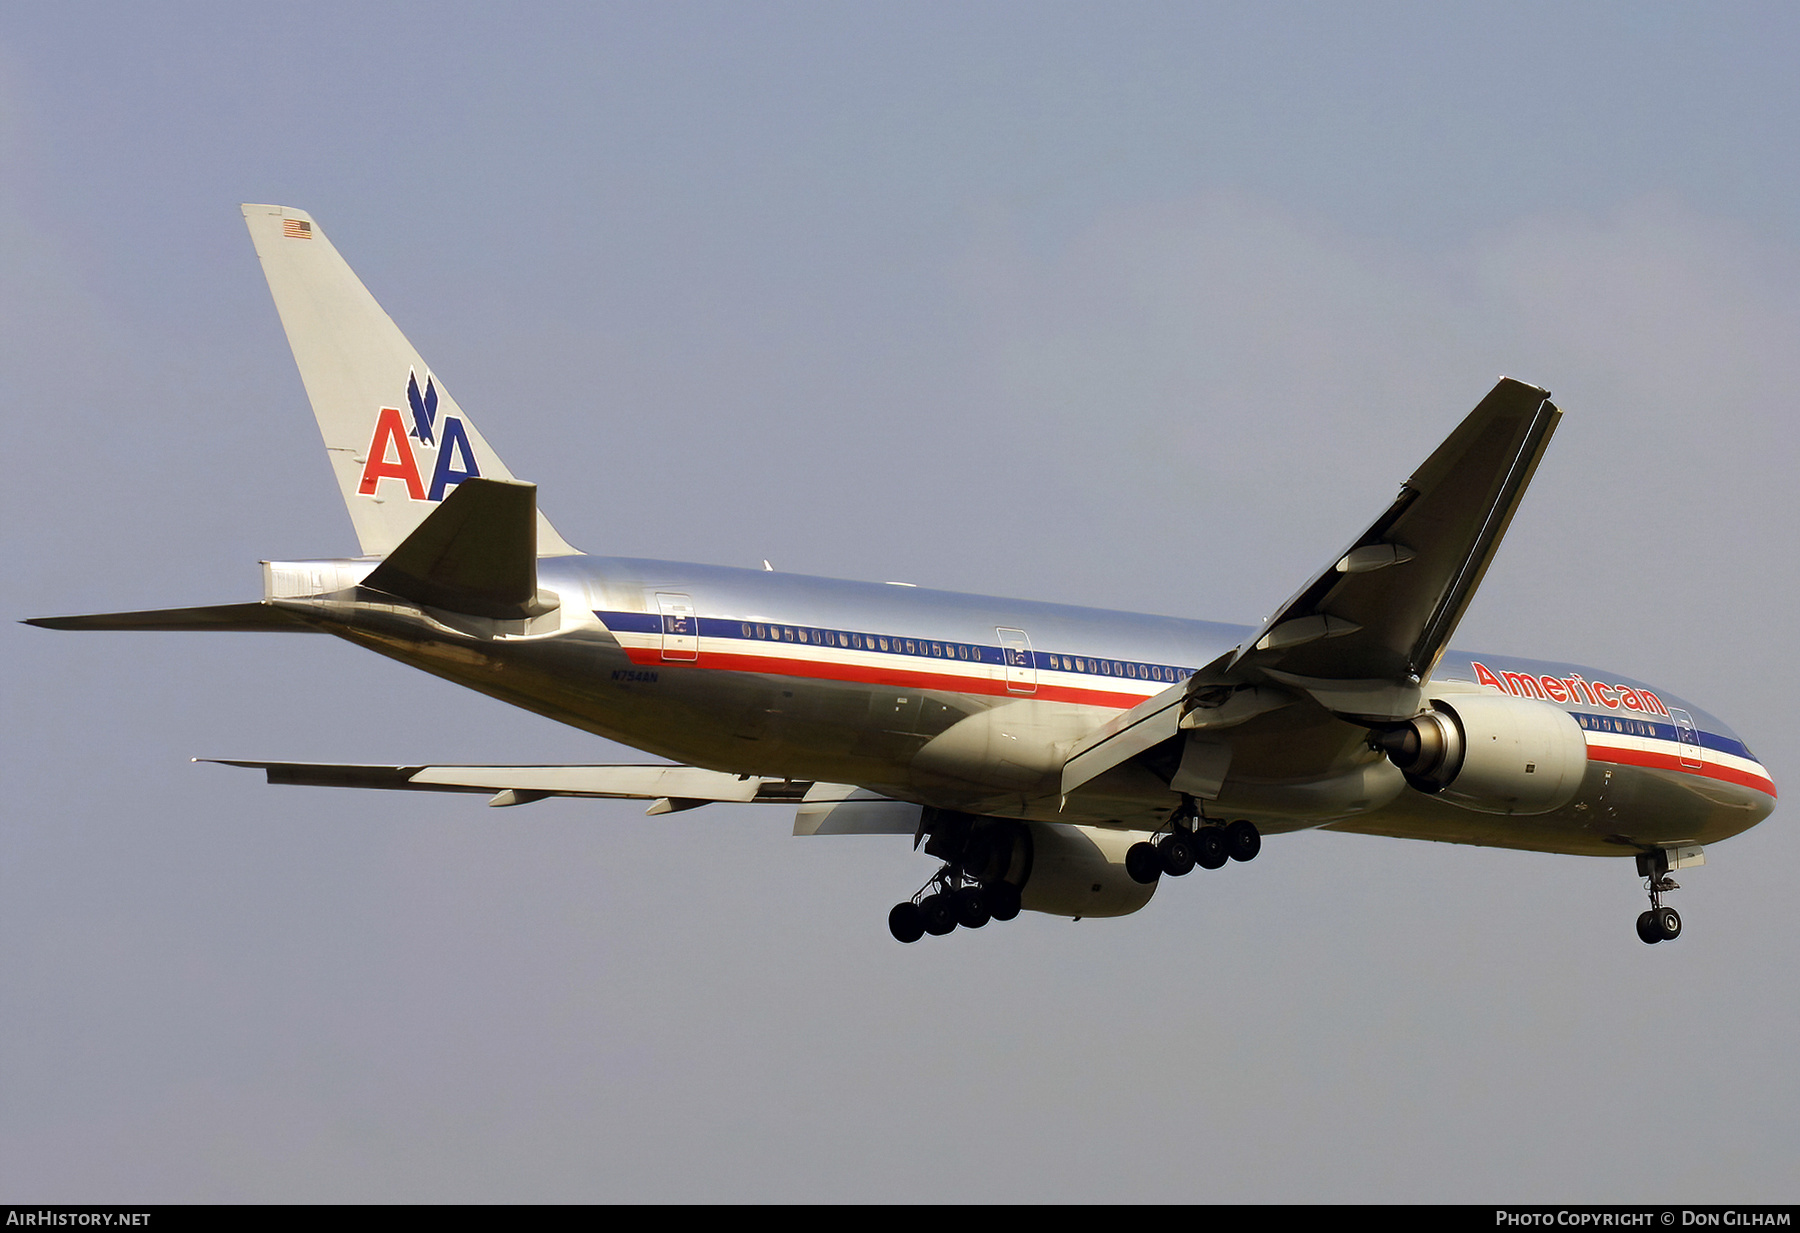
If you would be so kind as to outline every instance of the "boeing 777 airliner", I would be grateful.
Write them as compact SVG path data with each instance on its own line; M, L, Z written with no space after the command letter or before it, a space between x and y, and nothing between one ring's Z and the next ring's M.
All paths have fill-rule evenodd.
M1264 836L1308 828L1633 859L1651 898L1636 930L1650 944L1679 936L1670 870L1703 863L1702 847L1744 831L1772 813L1777 793L1768 772L1724 722L1664 690L1596 668L1455 651L1448 647L1562 415L1542 388L1503 378L1403 484L1391 505L1258 628L703 565L585 556L562 539L478 430L304 211L246 204L244 215L360 543L360 557L266 563L260 602L33 620L51 629L320 631L669 761L657 765L415 766L243 762L278 783L486 794L497 807L562 796L648 799L653 815L724 801L794 806L796 834L907 834L942 866L888 917L902 943L1035 911L1075 917L1130 914L1146 904L1161 880L1257 857Z

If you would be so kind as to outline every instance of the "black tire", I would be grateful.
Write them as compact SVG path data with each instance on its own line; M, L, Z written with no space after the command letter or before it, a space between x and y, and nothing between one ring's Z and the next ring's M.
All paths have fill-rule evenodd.
M1679 937L1682 929L1682 923L1678 913L1671 907L1662 907L1653 912L1655 928L1660 940L1671 941Z
M978 886L965 886L954 894L958 924L963 927L973 929L980 928L987 924L991 916L984 890Z
M1193 869L1195 862L1195 851L1186 835L1178 832L1166 836L1155 846L1164 873L1176 877L1184 876Z
M1005 922L1015 918L1021 910L1022 898L1020 888L1008 882L1003 881L990 884L985 888L989 911L993 920Z
M1208 826L1197 832L1193 840L1196 863L1207 870L1215 870L1223 866L1228 860L1228 846L1223 828L1215 826Z
M1151 884L1158 880L1162 872L1162 861L1155 846L1147 842L1137 842L1128 849L1125 860L1126 869L1130 877L1139 884Z
M917 905L909 901L898 904L890 911L888 922L890 933L899 942L909 944L920 939L925 931L924 917Z
M1640 939L1647 944L1654 944L1663 940L1656 929L1655 918L1655 911L1647 910L1639 914L1636 924L1637 933Z
M925 931L933 936L943 936L953 931L957 926L956 906L952 895L937 893L925 897L919 904Z
M1242 862L1253 860L1260 853L1261 837L1258 828L1252 823L1246 820L1238 820L1231 823L1225 830L1225 842L1230 859Z

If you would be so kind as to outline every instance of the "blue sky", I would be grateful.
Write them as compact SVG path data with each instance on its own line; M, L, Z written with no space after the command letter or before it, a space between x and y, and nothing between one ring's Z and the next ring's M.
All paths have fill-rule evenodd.
M1341 547L1501 372L1550 387L1568 414L1457 644L1595 665L1655 682L1726 717L1785 783L1800 747L1792 708L1799 231L1792 8L1749 5L698 5L523 7L14 5L0 16L0 414L17 474L0 499L13 617L253 598L259 561L355 550L236 204L268 200L309 209L573 543L591 551L719 562L1252 622ZM1800 854L1781 813L1684 876L1680 945L1643 948L1629 928L1642 896L1627 864L1309 833L1270 842L1255 865L1165 888L1142 914L1116 921L1037 920L901 949L882 922L931 865L881 838L795 842L779 812L717 807L650 821L629 806L549 801L496 818L476 802L276 789L192 755L384 761L609 761L623 751L323 639L57 634L3 626L7 796L0 870L0 1189L17 1199L1790 1200L1799 1097L1785 873Z

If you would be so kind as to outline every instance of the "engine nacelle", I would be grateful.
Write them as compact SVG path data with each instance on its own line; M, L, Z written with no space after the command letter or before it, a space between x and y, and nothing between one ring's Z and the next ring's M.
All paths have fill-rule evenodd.
M1495 695L1470 695L1432 700L1430 709L1405 725L1379 733L1374 742L1405 775L1409 786L1436 794L1460 806L1485 813L1531 815L1550 812L1569 802L1579 788L1586 768L1587 749L1584 731L1568 713L1544 701Z
M1078 825L1029 822L1031 864L1021 888L1023 909L1069 917L1112 917L1133 913L1151 900L1156 884L1138 884L1125 869L1125 854L1132 844L1150 837L1144 833Z
M1150 838L1147 832L974 816L945 810L926 810L925 820L931 836L924 850L959 867L965 876L986 883L1005 880L1020 889L1022 909L1069 917L1106 917L1126 915L1144 906L1154 894L1155 884L1143 885L1131 878L1125 867L1125 854L1133 843Z

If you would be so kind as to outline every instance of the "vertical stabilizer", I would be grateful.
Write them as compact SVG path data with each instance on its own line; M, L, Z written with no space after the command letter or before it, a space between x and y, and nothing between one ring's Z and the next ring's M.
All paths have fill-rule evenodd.
M273 205L245 204L241 207L364 554L383 557L394 549L465 479L480 478L508 481L514 478L456 402L305 211ZM567 555L575 552L538 512L537 547L541 555Z

